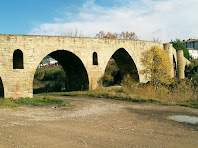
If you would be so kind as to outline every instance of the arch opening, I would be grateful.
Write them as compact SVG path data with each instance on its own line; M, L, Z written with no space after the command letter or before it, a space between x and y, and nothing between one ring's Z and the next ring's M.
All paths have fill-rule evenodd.
M53 81L48 84L44 90L45 91L49 92L50 91L75 91L88 90L89 88L89 84L88 75L86 70L81 60L74 54L68 51L64 50L58 50L48 54L47 58L55 59L57 61L55 65L49 64L45 66L39 67L38 67L36 72L34 76L34 85L37 80L35 80L37 76L37 71L42 71L42 69L45 69L44 72L45 75L48 75L48 80ZM33 86L34 90L34 93L40 92L41 91L37 91L38 87ZM52 85L51 87L55 89L47 89L50 88L50 85ZM47 76L43 76L44 80ZM52 74L53 70L56 73ZM49 78L50 73L52 76ZM41 61L41 62L42 63L44 60ZM46 58L47 57L43 58L46 59ZM49 71L49 73L46 72ZM51 70L48 69L50 68Z
M18 49L14 51L13 56L13 69L24 69L23 60L23 52L20 50Z
M177 66L175 56L173 54L173 66L174 72L174 76L176 76L177 70Z
M120 85L124 77L129 74L132 79L136 82L139 82L139 77L137 68L133 60L129 54L124 48L120 48L113 54L109 61L105 70L105 73L103 79L103 85L105 86ZM106 82L109 81L111 82ZM108 84L105 84L106 83Z
M94 52L93 55L93 65L98 65L98 56L96 52Z
M0 77L0 98L4 98L4 89L2 79Z

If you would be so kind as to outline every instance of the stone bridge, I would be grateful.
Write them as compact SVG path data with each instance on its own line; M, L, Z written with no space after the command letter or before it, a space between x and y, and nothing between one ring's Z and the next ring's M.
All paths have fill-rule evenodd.
M140 62L142 52L148 50L154 45L168 51L169 58L173 64L172 67L172 78L174 75L174 68L179 70L179 78L184 78L184 68L187 61L183 56L182 50L177 53L171 44L163 44L146 41L123 40L119 39L107 39L85 38L54 36L44 36L22 35L18 35L0 34L0 80L1 86L0 86L3 97L9 98L10 97L33 97L33 83L34 75L38 65L46 55L49 55L60 63L66 73L67 78L66 85L68 91L87 89L96 89L98 86L98 81L103 75L108 62L112 56L117 64L122 75L129 73L139 82L143 83L148 81L145 76L140 74L141 69L143 69Z

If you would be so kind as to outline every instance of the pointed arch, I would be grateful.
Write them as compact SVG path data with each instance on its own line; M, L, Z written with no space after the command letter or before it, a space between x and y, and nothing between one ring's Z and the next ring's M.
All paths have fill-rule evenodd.
M128 74L135 80L133 81L139 82L139 76L138 71L136 65L134 61L127 51L123 48L121 48L119 49L113 53L112 57L110 58L109 62L113 60L112 59L114 60L119 70L114 77L114 84L119 81L121 82L122 78ZM107 71L107 70L108 69L104 70ZM121 79L119 80L116 79Z
M24 69L23 58L23 52L20 50L18 49L14 51L13 56L13 69Z
M93 55L93 65L98 65L98 56L96 52L94 52Z

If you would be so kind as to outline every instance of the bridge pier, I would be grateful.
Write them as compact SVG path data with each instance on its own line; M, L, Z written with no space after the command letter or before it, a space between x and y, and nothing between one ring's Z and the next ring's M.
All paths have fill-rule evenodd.
M174 76L174 72L173 59L173 48L172 44L166 43L168 44L163 44L164 48L167 52L169 59L169 60L171 64L171 68L170 75L172 79Z
M6 80L5 78L3 82L4 90L4 97L7 98L11 98L16 97L14 98L24 97L28 97L32 98L33 96L33 79L29 76L32 74L24 73L24 70L22 70L16 69L18 70L13 70L13 72L12 74L8 74Z
M94 66L92 70L88 71L89 81L89 90L94 90L100 86L101 84L101 79L104 74L102 71L100 71L98 67Z
M184 69L185 71L185 66L184 59L183 50L178 50L177 53L177 60L178 74L178 78L180 79L184 79L185 78L185 74Z

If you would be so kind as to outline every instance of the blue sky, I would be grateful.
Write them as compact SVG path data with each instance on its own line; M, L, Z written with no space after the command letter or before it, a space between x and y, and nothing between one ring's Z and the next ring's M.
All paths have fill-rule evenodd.
M0 33L3 34L28 34L34 26L44 23L51 23L56 22L55 18L65 18L64 22L68 22L71 20L70 19L66 17L65 13L69 12L73 14L74 15L78 12L81 6L87 2L86 0L0 0L0 17L2 21L1 20L0 27ZM96 1L96 3L106 7L111 7L113 3L113 1L101 0Z
M78 0L79 4L75 3L71 0L66 0L68 1L62 0L0 0L0 16L1 20L0 27L0 33L17 34L28 34L31 29L36 25L43 23L49 22L53 22L53 18L57 16L62 17L61 11L63 11L64 7L67 7L67 5L73 6L77 5L81 5L83 1Z
M198 11L198 0L0 0L0 16L1 20L0 27L0 34L23 34L56 35L65 35L72 30L78 30L82 35L94 37L100 30L115 32L128 31L135 32L141 40L152 40L153 37L158 38L164 42L168 42L177 38L181 39L198 38L198 21L197 17Z

